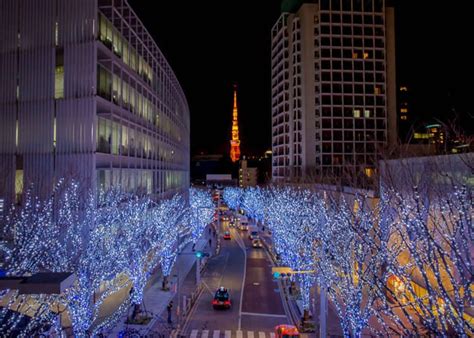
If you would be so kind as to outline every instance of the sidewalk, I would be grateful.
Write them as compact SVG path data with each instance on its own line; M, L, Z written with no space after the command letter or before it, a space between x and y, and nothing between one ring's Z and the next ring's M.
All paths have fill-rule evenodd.
M175 298L178 291L178 275L179 279L180 294L184 295L187 294L191 288L191 279L193 283L193 291L195 288L195 264L196 258L192 248L192 244L190 243L183 248L176 261L169 277L169 291L162 291L162 275L160 270L151 276L146 288L142 305L142 311L148 311L146 312L154 318L146 325L126 324L127 315L131 313L132 307L129 307L127 313L123 314L115 327L107 332L107 337L118 337L125 336L126 330L137 334L146 334L151 331L155 333L169 333L171 328L166 322L167 318L166 307L172 299L174 303L172 319L176 319L176 310L178 306L178 302ZM213 254L215 249L216 240L211 231L210 238L207 228L202 238L196 243L195 250L201 250ZM156 331L157 326L162 326L167 332ZM211 250L209 250L208 239L211 238L212 244ZM201 266L204 263L202 259Z

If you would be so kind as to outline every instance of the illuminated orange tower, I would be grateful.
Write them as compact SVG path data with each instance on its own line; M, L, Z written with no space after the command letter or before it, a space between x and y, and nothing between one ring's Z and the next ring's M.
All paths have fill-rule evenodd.
M240 158L240 143L239 136L238 119L237 96L237 87L238 86L234 85L234 99L233 110L232 133L231 146L230 153L231 161L234 162L238 161Z

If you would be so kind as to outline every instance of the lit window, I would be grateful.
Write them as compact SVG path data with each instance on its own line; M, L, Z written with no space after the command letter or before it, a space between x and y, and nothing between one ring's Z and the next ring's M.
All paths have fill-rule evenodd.
M401 108L400 111L402 113L407 113L408 111L408 109L406 108Z
M374 88L374 94L376 95L380 95L381 93L381 88L376 86Z
M354 58L352 59L357 59L358 57L358 53L357 52L353 52L352 57Z
M57 131L57 126L56 117L54 117L53 128L53 145L54 149L56 147Z
M401 88L400 86L400 91L407 91L407 87L406 86L402 86Z
M62 66L57 66L55 70L55 99L65 98L64 97L64 67Z
M358 109L354 109L353 111L353 115L355 118L359 118L360 116L360 110Z
M55 77L54 98L57 99L64 98L64 55L62 50L57 49L56 51L55 72Z
M19 122L17 118L16 123L15 139L15 143L16 147L18 147L19 131Z
M16 170L15 175L15 193L16 201L18 204L21 200L22 194L23 194L24 180L24 174L23 170Z
M371 114L370 110L367 110L367 108L364 112L364 116L365 118L369 118L371 115Z
M59 27L58 22L55 22L55 46L58 46L59 44Z
M428 139L430 138L430 134L422 133L414 133L414 138L417 139Z
M370 58L369 57L369 53L368 52L364 52L363 54L363 58L366 59Z
M374 172L374 169L372 168L365 168L364 171L367 177L372 177Z
M407 116L405 115L403 115L399 118L402 120L407 120Z

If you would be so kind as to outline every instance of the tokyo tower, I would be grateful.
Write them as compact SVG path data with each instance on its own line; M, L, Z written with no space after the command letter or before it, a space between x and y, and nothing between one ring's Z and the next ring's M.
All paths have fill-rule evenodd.
M234 162L238 161L240 157L240 143L239 136L238 119L237 96L237 87L238 86L234 85L234 96L233 111L232 132L231 131L232 137L230 142L231 146L230 153L231 161Z

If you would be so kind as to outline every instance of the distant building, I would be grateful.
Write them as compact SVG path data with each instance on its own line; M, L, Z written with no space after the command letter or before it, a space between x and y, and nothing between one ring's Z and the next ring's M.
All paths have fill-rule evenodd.
M245 158L240 161L239 178L239 186L244 188L247 187L254 187L257 185L258 177L258 171L257 167L250 167L248 162Z
M32 184L40 196L48 196L59 178L77 179L85 191L121 185L125 190L149 194L157 198L169 196L189 188L189 166L190 132L189 109L185 95L173 71L157 45L127 1L98 0L38 1L21 2L14 0L3 0L2 5L0 27L0 72L2 79L0 86L0 197L8 203L21 196L23 188Z
M457 132L447 125L438 121L434 122L420 124L416 127L414 127L410 138L410 145L423 145L425 149L429 149L429 153L433 155L464 153L471 151L473 146L471 138Z
M399 87L398 98L398 126L400 141L405 144L409 135L410 129L414 121L411 115L411 108L409 92L407 85L402 85Z
M209 174L207 175L206 176L206 185L211 188L221 188L227 186L236 186L237 184L237 180L232 178L232 174Z
M396 144L398 138L396 105L394 8L387 6L385 0L299 1L283 1L281 15L272 29L272 148L273 154L272 173L274 182L314 180L320 177L341 175L345 171L370 175L377 161L377 153L388 144Z

